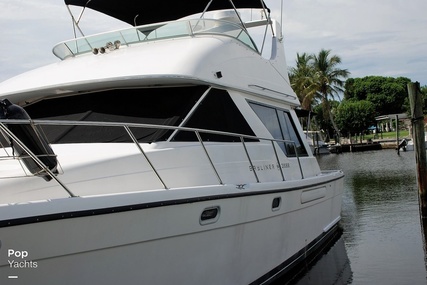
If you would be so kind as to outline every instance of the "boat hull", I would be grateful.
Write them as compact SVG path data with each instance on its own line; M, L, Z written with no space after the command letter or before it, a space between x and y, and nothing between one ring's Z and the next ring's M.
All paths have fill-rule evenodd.
M258 192L254 188L235 193L207 196L188 200L184 199L154 203L138 204L123 207L41 215L39 221L32 219L14 219L3 221L0 230L1 247L0 272L1 279L19 278L19 284L112 284L124 283L151 284L251 284L267 283L294 265L293 259L299 260L298 252L311 246L330 232L340 219L343 173L337 173L328 180L309 187L267 189ZM216 217L209 216L216 212Z

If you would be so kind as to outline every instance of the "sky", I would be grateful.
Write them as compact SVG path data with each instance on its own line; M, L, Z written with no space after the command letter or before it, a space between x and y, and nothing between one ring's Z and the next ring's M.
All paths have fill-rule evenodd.
M340 56L342 61L339 68L346 69L351 73L349 77L356 78L372 75L398 77L403 76L418 82L423 86L427 85L427 0L283 0L283 6L280 0L265 0L274 17L280 21L281 17L281 7L283 7L283 30L285 48L288 65L295 66L296 53L317 53L322 49L331 50L331 54ZM72 22L63 0L1 0L0 8L0 82L21 73L59 60L50 52L56 43L73 38ZM80 23L85 35L126 27L127 25L117 21L113 21L96 13L86 10ZM73 9L74 13L79 14L80 9Z

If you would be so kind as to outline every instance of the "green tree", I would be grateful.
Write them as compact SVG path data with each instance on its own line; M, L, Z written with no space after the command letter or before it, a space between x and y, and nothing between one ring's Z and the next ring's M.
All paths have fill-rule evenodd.
M335 131L333 126L330 121L328 116L326 116L326 120L325 121L324 110L322 103L319 104L313 107L313 111L314 111L316 115L312 120L312 125L315 125L317 128L317 130L323 130L327 135L326 142L328 142L332 133L333 135ZM340 102L333 100L331 101L330 102L331 112L335 114L337 109L340 104Z
M420 88L423 95L424 100L423 111L424 114L427 114L427 85L423 86L420 87ZM409 102L408 102L408 107L409 106ZM408 101L409 101L409 99L407 100ZM409 107L408 108L409 111Z
M374 103L376 115L382 115L405 112L406 107L405 100L408 96L407 91L407 84L411 81L407 78L403 77L396 78L379 76L369 76L362 78L350 78L346 80L344 97L345 99L366 100Z
M364 132L370 126L375 123L375 107L373 103L369 101L365 100L357 100L351 99L349 100L345 100L338 106L336 114L336 122L342 133L349 136Z
M296 67L291 67L289 74L292 88L297 95L301 103L303 109L308 110L312 110L312 104L316 95L316 91L315 86L313 83L314 75L314 70L311 63L313 56L306 53L301 54L297 53Z
M317 87L317 92L320 96L324 110L323 111L324 116L329 116L329 119L335 131L339 135L340 133L338 128L335 123L329 100L335 98L334 96L344 92L344 83L343 79L347 78L350 73L347 69L341 69L337 67L341 62L341 58L336 55L330 55L331 50L326 50L322 49L318 55L314 55L313 64L315 71L315 79L314 81Z
M341 94L344 90L344 79L348 77L349 71L338 67L341 62L341 58L336 55L331 55L331 50L326 50L322 49L318 54L309 55L305 53L301 55L297 55L296 67L290 69L290 75L291 85L294 89L300 99L303 108L311 110L314 102L321 102L323 107L324 120L329 120L338 135L339 131L335 124L333 116L333 112L331 112L330 100L334 99L336 95Z

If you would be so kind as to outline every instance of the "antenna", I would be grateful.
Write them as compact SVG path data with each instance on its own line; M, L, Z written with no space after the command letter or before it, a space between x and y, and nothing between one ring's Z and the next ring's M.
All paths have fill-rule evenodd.
M283 0L281 2L281 12L280 25L281 29L280 33L280 37L279 40L282 41L283 37Z

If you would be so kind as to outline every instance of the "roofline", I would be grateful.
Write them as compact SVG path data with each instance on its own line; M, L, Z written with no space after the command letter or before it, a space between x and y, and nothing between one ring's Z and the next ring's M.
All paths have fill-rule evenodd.
M405 113L400 113L398 114L391 114L383 115L375 117L375 118L377 121L384 120L392 119L396 119L396 117L399 119L407 119L408 117L409 116Z

